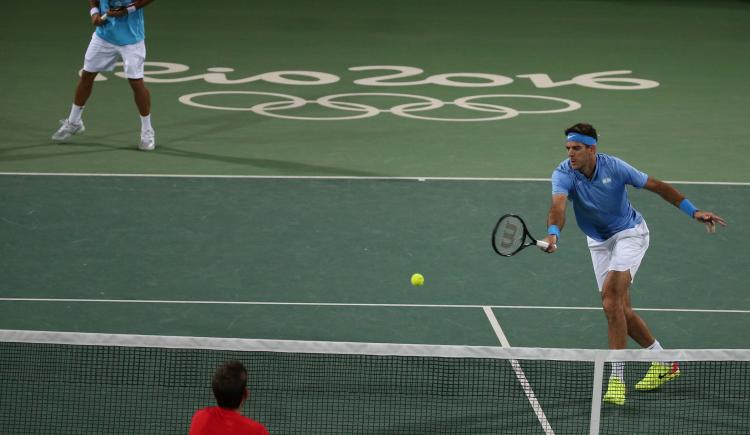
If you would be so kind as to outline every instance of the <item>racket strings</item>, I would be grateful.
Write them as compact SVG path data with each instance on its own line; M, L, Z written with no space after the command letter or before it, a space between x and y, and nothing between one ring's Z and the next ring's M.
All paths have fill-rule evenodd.
M525 237L525 233L523 224L521 220L514 216L507 216L499 222L494 238L494 244L497 251L502 255L511 255L521 248Z

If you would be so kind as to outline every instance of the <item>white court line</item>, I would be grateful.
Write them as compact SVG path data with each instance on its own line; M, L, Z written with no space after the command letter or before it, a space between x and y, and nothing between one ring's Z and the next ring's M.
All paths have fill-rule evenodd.
M386 303L337 303L315 302L281 302L259 301L218 301L196 300L159 300L137 299L99 299L77 298L26 298L0 297L0 302L64 302L97 303L148 304L185 304L208 305L267 305L290 306L320 306L343 307L376 307L431 308L482 308L489 307L495 309L521 309L554 310L601 310L601 307L566 306L540 306L518 305L456 304L408 304ZM637 311L668 312L722 313L750 314L750 310L730 309L702 309L680 308L643 308L633 307Z
M225 175L203 174L138 174L116 173L53 173L31 172L0 172L0 176L58 176L81 177L122 177L145 178L200 178L223 179L298 179L321 180L377 180L432 181L503 181L526 182L550 182L550 178L508 178L486 177L421 177L415 176L407 177L371 176L299 176L277 175ZM723 182L701 181L679 181L665 180L669 183L675 184L710 185L739 186L750 186L750 182Z
M532 388L528 381L524 372L517 359L511 359L510 362L517 378L522 387L529 402L546 435L554 435L554 432L541 406L538 401ZM485 305L483 309L494 331L502 346L509 348L511 347L509 342L494 314L491 307Z

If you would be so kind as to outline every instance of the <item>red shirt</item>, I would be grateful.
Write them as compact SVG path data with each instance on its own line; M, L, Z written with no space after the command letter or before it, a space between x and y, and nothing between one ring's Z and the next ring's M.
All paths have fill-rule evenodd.
M268 430L260 423L241 415L238 411L214 406L204 408L196 412L192 419L189 435L269 435Z

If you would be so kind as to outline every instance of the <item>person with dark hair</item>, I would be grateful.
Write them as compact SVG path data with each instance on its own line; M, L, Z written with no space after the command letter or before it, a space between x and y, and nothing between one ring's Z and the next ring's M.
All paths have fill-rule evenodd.
M212 379L212 389L218 406L204 408L196 412L192 418L189 435L269 435L268 431L261 423L240 415L240 408L249 395L247 388L247 370L240 361L228 361L220 366L216 371Z
M609 349L625 349L628 335L643 348L658 350L663 349L644 321L631 307L629 289L649 245L649 230L644 219L628 200L626 185L643 188L660 195L663 199L686 213L689 217L705 224L708 232L715 233L716 223L726 227L725 219L711 212L698 209L681 193L669 184L651 177L618 158L597 152L598 134L591 124L579 123L565 130L567 157L552 173L552 203L548 213L548 236L542 239L550 244L546 252L555 252L565 220L567 201L572 202L578 226L586 234L595 274L608 326ZM652 390L678 377L680 373L678 363L653 362L642 380L635 385L636 390ZM623 378L624 363L613 362L606 395L602 398L605 402L621 405L625 403L626 389Z

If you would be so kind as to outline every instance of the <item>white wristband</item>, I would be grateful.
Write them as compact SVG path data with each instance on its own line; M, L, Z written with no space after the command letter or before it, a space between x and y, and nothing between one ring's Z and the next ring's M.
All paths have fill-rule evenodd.
M128 7L127 6L127 10L128 14L132 13L136 11L136 6L132 5Z
M90 9L90 16L92 16L96 14L100 14L100 11L98 7L94 7Z

